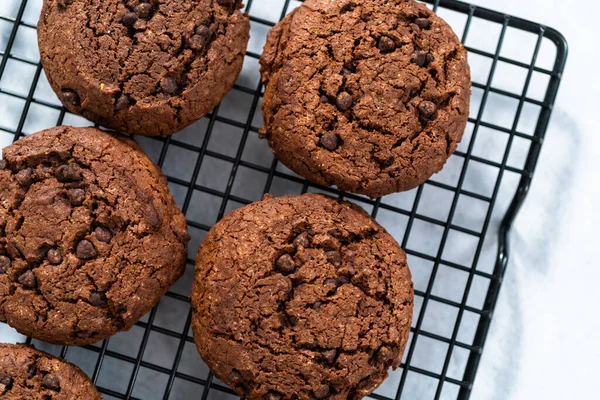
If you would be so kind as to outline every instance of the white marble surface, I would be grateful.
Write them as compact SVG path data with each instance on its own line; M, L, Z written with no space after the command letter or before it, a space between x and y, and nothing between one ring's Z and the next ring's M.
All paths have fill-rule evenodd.
M596 307L600 300L596 286L600 274L595 256L595 242L598 238L598 158L600 141L594 129L599 106L600 80L591 76L599 59L594 51L600 28L584 16L600 12L600 6L591 0L577 2L577 6L560 1L527 0L474 0L475 4L500 10L552 26L564 33L571 46L571 53L553 117L530 194L513 230L511 259L472 396L476 399L594 398L593 383L600 346L594 339L599 329ZM495 234L500 218L514 191L516 175L508 173L505 177L478 268L490 272L495 254ZM177 342L153 333L144 360L167 368L171 366ZM418 213L445 220L451 198L446 192L427 186ZM132 366L108 357L98 381L101 385L119 390L126 386ZM465 278L446 268L441 268L432 293L460 302ZM407 244L408 248L435 255L440 233L436 227L417 223ZM133 395L146 399L161 398L165 377L141 368ZM157 318L158 325L180 331L188 309L177 302L166 299L161 302ZM413 365L435 370L445 354L445 348L421 338L413 359ZM222 191L229 174L229 167L209 157L203 164L199 183ZM454 315L430 302L423 325L425 329L447 336L451 333ZM241 168L232 191L249 199L259 199L265 178ZM480 129L473 152L485 158L496 159L505 146L505 137ZM193 198L188 218L209 224L214 222L220 199L200 195ZM10 66L0 82L0 87L27 94L32 73L26 66ZM241 132L218 123L208 148L227 154L234 152ZM504 99L489 97L483 120L503 125L512 123L513 105ZM452 223L476 229L486 211L476 202L460 202ZM168 154L164 169L167 174L189 180L191 154L174 149ZM488 169L469 167L465 187L484 195L489 193L496 177ZM23 129L29 133L54 125L58 112L33 105ZM245 121L249 101L242 94L231 92L224 101L218 114ZM531 56L531 37L508 36L502 54L527 62ZM443 254L444 259L469 265L474 245L464 237L450 238L454 243ZM469 45L493 52L498 29L474 25L467 41ZM134 328L131 332L118 335L110 341L110 349L135 357L142 329ZM245 160L270 167L271 157L265 142L251 135L244 151ZM523 77L505 65L499 65L493 86L519 93ZM410 373L403 399L431 399L432 383ZM17 100L0 97L0 126L11 128L18 123L21 105ZM186 346L179 371L205 378L207 371L192 346ZM18 36L14 51L22 57L36 60L35 33L24 29ZM277 19L283 0L254 0L253 13L267 19ZM401 242L407 219L381 211L377 218ZM429 278L430 265L412 256L410 263L417 289L424 290ZM454 185L463 163L456 155L434 180ZM82 365L88 374L93 368L93 353L71 348L66 358ZM257 82L257 61L248 59L238 83L254 88ZM471 57L474 80L485 84L490 60ZM196 133L207 125L203 121L177 135L179 140L199 145L203 136ZM520 167L526 154L526 143L514 142L508 165ZM249 49L260 52L266 30L255 23ZM467 304L480 306L487 287L476 280ZM271 193L278 194L299 192L298 185L282 180L275 180ZM35 97L56 104L57 100L42 76ZM410 209L413 192L387 197L385 202ZM535 111L525 108L518 129L528 133L536 119ZM190 398L198 389L176 381L173 398ZM455 352L448 373L460 375L466 359L463 353ZM377 392L392 397L400 376L395 372ZM35 24L41 0L30 0L24 19ZM184 295L189 291L191 268L173 290ZM528 97L543 97L544 81L534 79ZM0 323L0 340L5 341L20 340L16 333ZM468 341L475 325L466 321L461 328L458 339ZM20 0L1 0L0 13L13 12ZM159 148L154 141L141 139L150 157L157 158ZM540 65L552 61L552 46L542 46ZM463 21L455 15L444 14L460 33ZM68 114L64 123L85 126L86 121ZM192 232L191 257L203 235ZM0 20L0 48L4 48L7 30ZM11 136L0 131L0 147L10 143ZM172 185L175 195L179 201L186 192ZM474 91L474 105L481 99L481 92ZM454 391L446 390L442 398L453 398ZM468 133L460 148L465 151L469 138ZM260 125L260 115L253 124ZM56 352L56 347L43 347Z
M600 357L599 316L600 293L597 284L600 279L598 243L600 236L600 188L600 133L598 129L600 81L595 66L600 60L597 50L600 26L594 19L600 14L600 4L594 0L572 2L553 0L474 0L475 4L493 8L546 24L559 30L566 36L570 46L570 55L558 99L529 197L519 217L512 234L512 256L476 382L472 399L598 399L597 378Z

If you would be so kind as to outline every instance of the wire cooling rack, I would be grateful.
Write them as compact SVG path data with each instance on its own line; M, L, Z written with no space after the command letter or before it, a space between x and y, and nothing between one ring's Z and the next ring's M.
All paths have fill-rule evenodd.
M301 3L289 0L247 0L246 10L252 18L252 36L244 67L235 87L212 113L196 124L169 138L137 138L152 159L163 168L175 197L187 217L192 238L186 274L134 329L85 348L53 346L19 336L4 324L0 324L0 341L24 340L81 366L108 399L235 399L234 393L211 374L196 352L191 335L188 297L192 282L196 248L212 225L230 210L255 201L268 192L276 195L324 192L353 201L367 209L406 249L415 284L415 313L410 340L402 364L371 397L377 399L469 399L508 258L508 232L526 196L536 165L566 60L567 48L564 38L557 31L527 21L457 1L431 0L426 2L451 24L468 49L473 78L471 117L462 143L443 171L416 190L373 200L310 184L282 166L273 157L265 141L259 140L257 132L262 123L260 108L262 94L257 63L268 28ZM59 124L86 126L90 123L65 111L48 85L39 62L35 28L42 0L1 0L0 15L0 148L23 136Z

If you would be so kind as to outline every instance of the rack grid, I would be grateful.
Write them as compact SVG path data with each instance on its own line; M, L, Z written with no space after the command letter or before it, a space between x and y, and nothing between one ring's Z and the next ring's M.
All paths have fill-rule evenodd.
M23 337L26 342L74 362L84 369L107 399L235 399L234 392L215 378L197 354L190 331L189 297L196 248L212 225L229 211L259 199L265 192L276 195L321 192L350 200L366 208L398 241L407 252L415 283L415 311L411 335L402 364L370 398L383 400L400 399L469 399L508 260L510 229L529 190L566 62L568 44L558 31L529 21L454 0L428 0L424 2L451 24L468 50L473 78L471 114L463 142L444 170L417 189L373 200L309 183L281 165L258 135L263 90L258 73L258 59L267 32L276 22L301 3L295 0L246 0L246 10L251 17L252 35L243 70L234 88L218 106L202 120L174 136L159 138L135 137L168 177L170 188L186 216L192 238L185 277L132 330L96 344L79 348L54 346ZM40 64L35 29L42 0L4 0L0 7L0 148L27 134L59 124L86 126L90 123L67 112L50 89ZM0 332L11 331L0 322Z

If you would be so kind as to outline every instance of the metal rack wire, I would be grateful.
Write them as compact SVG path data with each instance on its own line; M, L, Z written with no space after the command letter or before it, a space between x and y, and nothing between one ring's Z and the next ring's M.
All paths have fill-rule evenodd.
M132 331L84 348L57 347L34 341L37 347L60 355L82 366L107 399L199 398L204 399L234 398L234 392L219 382L200 360L194 348L187 305L196 247L212 225L231 209L257 200L263 193L286 194L319 191L343 197L368 209L396 238L407 251L416 286L416 307L411 336L402 365L371 397L377 399L469 399L508 259L508 236L512 224L529 190L566 61L567 47L565 39L556 31L538 24L453 0L427 0L431 8L450 21L469 51L474 78L472 113L463 142L445 170L414 191L373 200L310 184L280 165L270 154L266 143L257 141L262 90L257 74L259 53L267 30L299 3L294 0L270 0L267 9L254 0L247 0L246 10L251 16L253 37L242 76L231 93L207 117L183 132L167 138L137 138L168 176L170 187L188 220L192 240L186 275ZM0 147L40 129L62 124L87 125L86 121L67 113L52 93L44 79L35 44L35 22L42 0L8 0L0 10ZM507 54L506 41L519 40L519 54ZM460 245L470 243L468 251Z

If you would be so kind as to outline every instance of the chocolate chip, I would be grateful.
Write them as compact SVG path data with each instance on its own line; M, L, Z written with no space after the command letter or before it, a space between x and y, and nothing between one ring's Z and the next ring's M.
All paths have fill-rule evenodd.
M279 394L274 392L270 392L265 396L265 400L279 400L283 397Z
M210 30L208 26L204 25L200 25L195 29L196 34L201 35L206 37L210 36Z
M163 91L168 94L172 94L176 93L178 89L178 85L176 80L172 77L163 77L160 82L160 86Z
M378 48L381 52L386 53L390 53L396 50L396 45L393 39L389 37L385 36L381 36L378 42Z
M145 19L149 19L151 16L153 11L152 6L148 3L141 3L134 7L135 14L140 18Z
M96 332L90 331L79 331L75 334L80 338L87 339L95 336L96 334Z
M321 95L320 99L321 103L325 104L329 103L329 100L327 96L325 95Z
M288 327L289 326L293 326L297 325L298 321L298 317L295 315L291 315L286 313L286 318Z
M7 168L7 164L6 160L2 159L0 159L0 170L3 170Z
M341 266L342 260L340 255L339 252L335 251L329 251L325 253L325 255L328 261L332 264L337 267Z
M26 169L19 171L16 175L16 179L19 185L23 186L24 187L30 187L33 182L33 172L32 168L26 168Z
M62 165L57 168L56 173L57 179L61 182L78 182L82 180L82 174L80 166L76 163L70 163L66 165Z
M138 16L133 12L127 12L121 17L120 21L121 23L129 28L133 28L133 26L137 21L138 20Z
M337 135L333 133L329 132L321 136L320 140L320 144L326 149L332 151L336 149L339 145L339 139Z
M352 97L349 93L345 92L342 92L337 95L336 102L337 107L341 110L344 111L348 110L352 105L353 101Z
M322 304L323 303L318 301L316 302L312 305L312 309L316 310L320 309L320 308Z
M324 398L329 394L330 390L330 386L326 384L322 384L313 390L313 394L315 398L320 399Z
M419 28L424 29L429 29L431 24L428 18L417 18L415 21L415 23Z
M293 240L293 245L297 247L301 246L305 248L307 248L310 244L308 232L304 232L299 235Z
M1 255L0 256L0 274L4 274L7 273L11 265L11 260L7 256Z
M196 29L196 34L191 37L189 41L190 42L190 46L193 50L200 51L205 47L208 42L210 35L211 35L209 27L205 25L199 25Z
M322 353L322 357L328 364L332 364L334 363L337 356L337 351L334 349L329 349L331 350L327 350Z
M35 288L37 285L37 280L33 272L34 271L28 270L20 276L19 276L18 280L24 287L29 288Z
M48 374L43 377L42 381L42 385L45 387L50 389L56 391L60 390L60 381L58 377L54 375Z
M346 4L340 9L340 15L343 14L354 11L355 10L357 6L352 2L350 2Z
M112 237L111 231L106 228L102 227L97 227L95 230L95 235L97 240L104 243L109 243Z
M324 285L330 287L327 293L329 295L331 295L335 293L339 284L337 279L335 278L329 278L324 281Z
M86 195L85 196L85 191L82 189L76 188L78 189L71 189L67 191L67 196L72 206L80 206L84 202Z
M0 385L4 386L4 390L10 390L12 387L13 379L11 376L5 375L0 375Z
M115 106L117 110L122 110L128 108L131 104L129 97L125 94L121 94L117 100L117 101Z
M96 306L96 307L101 306L107 303L107 299L104 293L98 292L92 292L89 297L88 301L91 305Z
M338 280L335 278L328 278L324 281L324 285L333 285L337 287L338 283Z
M354 72L356 72L351 69L346 67L343 67L342 71L342 75L350 75L354 73Z
M32 376L36 375L37 371L35 364L31 364L28 369L27 374L28 372L28 375Z
M76 248L76 251L77 257L84 260L91 259L97 256L97 252L93 244L89 241L84 239L84 240L80 241Z
M421 51L417 51L412 54L410 59L412 63L413 63L421 67L425 66L427 62L427 53Z
M143 216L145 224L152 230L155 231L159 229L161 224L161 220L157 210L150 202L144 208L144 214Z
M74 0L58 0L58 3L59 9L65 9L70 5L72 4Z
M336 292L337 288L345 284L349 283L349 278L346 276L342 275L337 278L329 278L324 281L324 285L327 286L332 286L334 287L330 288L327 294L330 295Z
M418 105L418 109L422 116L426 118L429 118L433 117L437 110L436 106L433 102L429 101L423 101Z
M222 6L231 6L235 5L236 1L237 0L217 0L217 3Z
M189 44L192 49L196 51L201 51L205 46L207 42L207 37L202 35L196 34L189 39Z
M296 267L294 261L290 255L289 254L285 254L281 256L280 256L276 262L276 266L279 271L285 273L291 273L294 271Z
M434 56L430 53L421 51L415 51L411 56L411 62L421 67L427 66L428 65L435 60Z
M243 378L240 373L235 370L234 370L229 374L228 379L233 386L237 386L245 384Z
M63 258L59 250L55 248L53 248L48 251L46 256L48 261L51 265L58 265L62 263L63 262Z
M78 94L74 91L70 89L62 89L61 91L63 99L66 103L72 106L79 106L80 104L80 99Z

